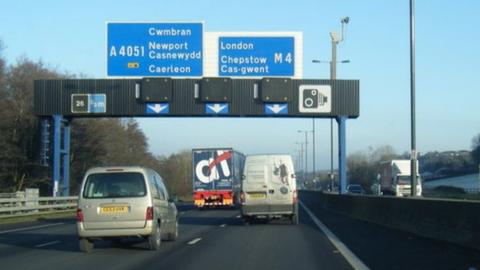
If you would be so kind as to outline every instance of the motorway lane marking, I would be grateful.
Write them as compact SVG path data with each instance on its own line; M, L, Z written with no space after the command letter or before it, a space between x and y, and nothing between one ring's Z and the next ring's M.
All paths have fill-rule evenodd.
M227 224L224 224L220 225L220 227L225 227L226 225Z
M202 238L196 238L194 239L189 242L188 241L188 245L193 245L202 240Z
M47 246L57 244L62 242L60 241L56 240L58 241L53 241L42 244L36 245L35 248L38 248Z
M54 224L41 225L28 227L15 229L3 231L0 231L0 234L4 234L14 232L26 231L31 230L39 229L49 227L57 226L65 224L66 223L52 223Z
M351 266L355 269L367 270L369 269L350 249L335 235L310 211L308 207L304 205L300 200L299 203L317 226L327 237L337 250L339 250Z
M237 215L236 218L241 218L242 216L241 215Z

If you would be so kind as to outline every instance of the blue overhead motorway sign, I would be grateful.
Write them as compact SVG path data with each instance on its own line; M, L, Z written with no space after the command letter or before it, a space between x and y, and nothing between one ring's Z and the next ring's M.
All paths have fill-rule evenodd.
M164 76L173 77L203 76L203 23L129 23L111 22L107 24L107 76L116 76L160 77Z
M239 76L243 77L250 76L294 76L295 53L294 48L295 41L294 37L247 37L219 37L218 46L218 70L220 76Z

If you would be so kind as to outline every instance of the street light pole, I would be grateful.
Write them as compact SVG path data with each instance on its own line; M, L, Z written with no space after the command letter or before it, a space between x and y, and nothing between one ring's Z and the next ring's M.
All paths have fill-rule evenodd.
M298 145L300 145L299 160L299 164L298 168L303 168L303 153L304 149L303 147L303 143L299 142L295 143ZM305 181L305 171L303 171L302 176L304 183Z
M335 81L336 77L336 59L337 57L336 53L337 41L335 40L333 35L331 35L332 39L332 52L330 66L330 79ZM334 191L334 187L335 177L333 169L333 118L331 118L330 129L330 144L331 168L330 173L331 187L331 191Z
M330 67L330 77L332 80L336 79L336 67L337 61L335 61L335 64L332 64L333 60L336 60L336 44L338 44L338 42L336 43L332 41L332 60L330 61L312 60L313 63L329 63ZM333 170L333 139L333 118L331 119L330 128L330 158L331 156L330 162L331 160L330 172L329 176L331 181L331 188L333 191L334 184L334 180L335 176ZM343 61L338 61L338 63L350 63L350 60L341 60Z
M341 40L336 39L336 38L333 32L331 33L330 33L332 41L332 51L330 65L330 74L331 80L335 80L336 78L336 69L337 49L337 45Z
M316 178L316 169L315 158L316 160L315 153L315 118L312 118L312 145L313 143L312 151L313 169L313 179L315 182Z
M412 197L417 195L417 164L416 141L416 130L415 107L415 27L414 4L414 0L410 0L410 61L411 83L411 195Z
M337 53L337 44L338 44L344 40L344 27L349 21L349 17L344 17L341 21L342 27L342 31L341 35L335 32L330 32L330 35L332 43L332 52L330 66L330 74L331 80L336 80L337 76L336 75ZM331 118L331 132L330 136L331 146L330 150L331 150L331 170L330 172L331 184L332 192L333 190L335 177L333 171L333 118ZM347 61L342 61L342 63L345 62L347 63Z
M305 152L304 173L304 178L306 177L306 173L308 173L308 140L308 132L311 132L308 130L299 130L296 132L301 133L305 133Z

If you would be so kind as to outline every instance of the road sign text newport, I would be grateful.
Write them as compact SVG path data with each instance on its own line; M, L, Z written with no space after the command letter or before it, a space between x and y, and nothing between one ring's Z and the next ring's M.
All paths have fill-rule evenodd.
M218 46L218 68L220 76L253 76L257 77L268 76L294 76L294 66L295 60L294 49L295 37L219 37Z
M108 76L133 76L150 77L163 76L174 77L203 76L203 23L118 23L112 22L107 24L107 72Z

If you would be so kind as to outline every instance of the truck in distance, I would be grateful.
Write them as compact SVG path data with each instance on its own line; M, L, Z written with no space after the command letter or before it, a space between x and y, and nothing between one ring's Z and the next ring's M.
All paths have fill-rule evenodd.
M207 207L232 206L238 205L240 201L241 177L241 172L244 165L245 157L242 153L235 151L231 148L205 148L203 149L192 149L192 165L193 171L192 175L193 181L193 195L194 203L199 209L203 209Z
M409 196L411 193L411 160L389 160L381 163L380 170L377 177L378 182L372 186L372 190L378 190L378 192L373 192L378 194L398 196ZM421 180L418 170L419 166L417 160L417 180L416 195L421 197L422 193L422 189Z

